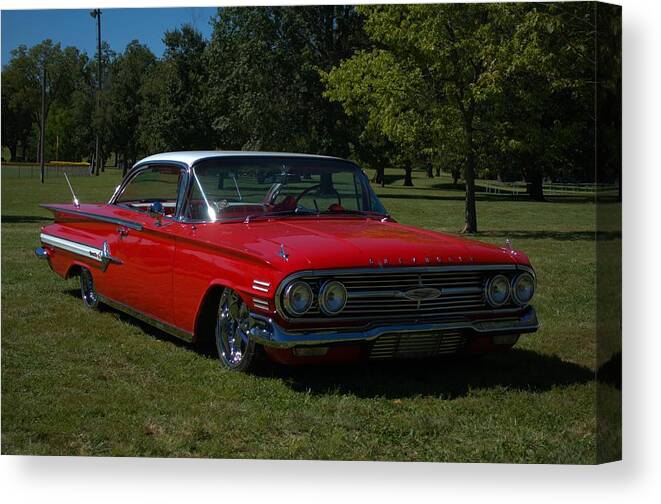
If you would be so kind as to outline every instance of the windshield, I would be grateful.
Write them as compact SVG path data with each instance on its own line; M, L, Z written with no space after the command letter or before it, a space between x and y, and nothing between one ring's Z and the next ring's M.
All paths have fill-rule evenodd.
M208 220L214 216L220 220L228 220L265 217L276 215L286 216L307 215L385 215L386 211L371 189L365 175L355 164L346 161L329 159L258 156L215 158L199 162L194 166L195 178L185 216L192 220Z

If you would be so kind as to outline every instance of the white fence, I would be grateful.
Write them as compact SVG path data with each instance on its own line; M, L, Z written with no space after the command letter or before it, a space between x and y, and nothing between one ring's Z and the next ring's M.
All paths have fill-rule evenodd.
M551 195L555 194L560 195L581 195L592 194L617 193L618 189L618 185L612 184L576 183L546 183L542 185L545 194ZM527 194L527 189L528 183L524 182L513 182L509 183L489 180L475 180L477 190L488 194L521 195Z

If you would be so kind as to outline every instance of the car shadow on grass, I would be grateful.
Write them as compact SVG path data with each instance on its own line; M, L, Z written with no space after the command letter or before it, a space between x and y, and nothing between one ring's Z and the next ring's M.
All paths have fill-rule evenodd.
M37 223L51 221L53 220L52 217L39 216L31 215L2 215L0 218L2 224L12 224L33 223Z
M490 231L480 231L474 236L477 238L491 238L508 237L514 239L547 239L561 241L579 241L577 240L591 241L600 240L598 241L617 240L622 238L621 232L617 231L554 231L538 230L534 231L512 230L494 230Z
M515 348L508 352L478 357L453 356L435 359L401 360L374 362L363 362L348 365L288 366L266 363L255 373L263 378L280 380L295 392L318 395L349 394L364 398L382 397L392 399L426 396L454 399L468 395L471 390L499 388L509 390L531 392L544 392L554 388L586 383L595 380L595 372L587 367L565 361L556 356L547 355L528 350ZM122 322L135 326L151 337L194 352L205 358L217 359L215 347L211 342L195 345L186 342L120 311L105 305L100 305L100 311L114 314ZM66 289L64 293L80 299L80 289Z
M113 315L120 321L129 325L134 326L142 331L147 335L155 339L173 344L175 346L187 349L195 352L202 356L209 358L217 358L214 347L211 343L197 344L190 343L157 328L139 319L105 304L100 303L97 309L102 313L108 313ZM82 303L80 289L76 288L63 290L63 293L77 299Z
M621 351L613 354L608 361L601 365L597 371L597 376L600 383L608 384L620 390L622 387L622 354Z
M586 383L595 380L595 372L584 366L565 361L557 357L522 349L514 349L506 353L472 358L458 356L440 359L410 360L365 363L361 365L349 366L286 367L278 366L265 371L266 376L279 377L292 389L299 392L320 395L337 393L354 395L363 398L381 397L391 399L396 399L426 396L453 399L466 396L473 390L497 388L535 393L548 391L554 388Z

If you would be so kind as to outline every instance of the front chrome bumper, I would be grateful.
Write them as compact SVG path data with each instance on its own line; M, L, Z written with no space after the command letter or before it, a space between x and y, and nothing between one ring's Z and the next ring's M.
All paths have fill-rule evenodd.
M480 334L518 334L534 332L538 329L539 323L535 311L532 307L528 307L520 318L514 320L510 319L500 320L496 319L452 322L415 323L379 326L362 331L342 331L288 332L275 323L273 319L256 313L250 313L250 337L256 342L265 346L281 348L290 348L298 346L324 345L340 343L358 343L372 341L385 334L400 333L425 333L442 332L450 330L471 330Z

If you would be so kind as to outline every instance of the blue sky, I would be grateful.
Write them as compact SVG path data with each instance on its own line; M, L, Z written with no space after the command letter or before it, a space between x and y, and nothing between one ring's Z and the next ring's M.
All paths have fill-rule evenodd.
M2 10L1 18L2 65L9 61L11 50L22 44L32 46L47 38L61 43L63 47L70 45L75 46L92 56L96 50L96 22L89 14L89 9L62 9L58 10ZM162 37L164 32L188 22L192 24L208 38L211 34L210 19L216 12L216 7L196 7L194 8L166 8L102 9L102 38L117 52L121 52L131 40L136 39L147 45L160 58L164 48Z

